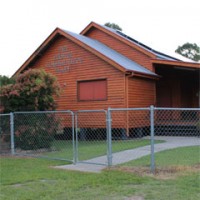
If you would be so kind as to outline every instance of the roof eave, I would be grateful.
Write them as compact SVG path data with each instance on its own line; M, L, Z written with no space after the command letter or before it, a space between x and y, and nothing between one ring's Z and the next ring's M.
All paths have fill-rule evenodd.
M64 31L62 29L56 28L48 37L34 52L13 75L14 76L15 76L27 68L39 55L48 45L57 35L60 35L65 37L69 39L77 44L82 47L86 49L97 56L118 69L119 70L125 73L126 69L122 66L115 62L115 61L108 58L96 50L92 48L86 44L83 43L69 34L68 34Z
M156 74L151 74L143 73L135 71L127 70L126 73L126 75L133 77L138 77L151 79L158 80L160 77L161 79L161 76Z
M60 35L60 31L62 31L58 28L56 28L47 38L32 54L30 56L22 65L12 76L13 77L20 73L22 71L26 69L31 63L32 62L40 55L43 50L44 52L44 49L48 46L50 41L52 41L59 33Z
M153 59L151 60L152 64L161 64L171 66L177 66L185 68L191 68L200 69L200 63L187 62L181 61L175 61L163 60Z

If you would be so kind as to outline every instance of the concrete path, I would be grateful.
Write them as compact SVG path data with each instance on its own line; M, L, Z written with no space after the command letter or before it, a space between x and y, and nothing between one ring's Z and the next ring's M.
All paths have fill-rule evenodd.
M173 149L178 147L195 146L199 146L200 144L200 138L198 137L173 137L161 136L157 136L156 135L155 140L163 140L166 142L158 144L155 144L155 148L154 152L158 152L169 149ZM97 157L89 160L85 160L84 163L78 163L75 165L73 164L61 166L57 166L54 168L60 169L73 170L87 172L91 172L98 173L100 172L108 166L106 166L107 160L107 156L100 156L102 157ZM140 147L135 149L127 150L115 153L113 153L112 162L113 165L121 164L133 160L140 158L147 155L150 155L151 151L151 148L149 144L148 146ZM104 164L106 165L102 165L90 164L92 163L99 163Z

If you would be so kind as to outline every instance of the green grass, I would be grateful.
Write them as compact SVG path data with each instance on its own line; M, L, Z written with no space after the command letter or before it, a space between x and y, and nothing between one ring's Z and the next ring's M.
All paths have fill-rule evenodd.
M148 176L144 174L142 176L124 171L112 170L107 170L99 174L77 172L61 170L52 168L52 166L66 164L64 161L57 161L29 158L2 157L0 160L0 199L3 200L60 200L75 200L79 199L84 200L88 200L92 199L99 200L124 200L129 197L138 196L142 196L146 200L166 200L170 199L177 200L198 200L200 196L200 180L199 171L190 170L186 173L176 174L170 179L159 179L158 177ZM170 166L179 165L186 165L193 166L199 163L199 155L196 151L198 147L185 147L158 153L156 155L156 162ZM138 165L142 165L140 158L139 160L135 161ZM187 152L187 157L182 155ZM178 164L175 158L179 158ZM129 162L129 168L132 163Z
M193 146L191 147L182 147L174 149L162 151L155 154L155 159L157 168L158 167L162 167L181 166L191 166L196 164L200 164L200 147L198 146ZM133 161L127 162L129 163L124 163L123 166L149 166L150 160L149 161L149 156L145 156L141 158Z
M78 157L80 161L84 160L89 159L100 156L106 155L107 151L107 145L106 141L99 140L101 141L79 141L78 144ZM71 160L73 160L73 150L72 141L67 141L57 140L59 141L54 141L52 149L54 151L42 153L41 155L46 156L53 158L61 158ZM134 140L116 140L112 141L112 149L113 153L129 149L132 149L143 146L150 145L150 140L146 139L136 139ZM159 143L163 141L161 141L156 141L156 143Z
M108 154L107 153L107 145L106 141L91 141L89 142L85 141L80 141L78 144L78 154L79 160L84 160L100 156ZM134 140L116 140L112 141L112 153L117 152L125 150L132 149L143 146L149 145L150 143L150 141L146 139L138 139ZM161 141L156 141L159 142Z

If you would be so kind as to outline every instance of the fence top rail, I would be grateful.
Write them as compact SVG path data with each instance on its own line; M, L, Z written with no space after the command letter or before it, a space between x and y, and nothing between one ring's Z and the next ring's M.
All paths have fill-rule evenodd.
M74 113L70 110L59 110L55 111L24 111L14 112L14 114L41 114L56 113L69 113L73 115Z
M0 116L10 116L10 113L5 113L7 114L0 114Z
M151 107L148 107L144 108L108 108L109 111L137 111L148 110L149 112L150 108Z
M175 111L200 111L200 108L168 108L164 107L166 108L162 107L154 107L154 110L162 110Z
M95 112L104 112L106 115L107 111L102 109L103 110L78 110L77 113L82 113L86 112L90 113Z
M13 114L29 114L50 113L71 113L69 114L74 115L74 113L89 112L103 112L107 113L107 110L101 109L99 110L79 110L75 112L74 112L70 110L63 110L45 111L21 111L13 112ZM178 108L160 107L153 107L153 110L160 110L183 111L200 111L200 108ZM145 107L141 108L108 108L108 111L135 111L150 110L150 107ZM10 113L5 113L1 114L0 112L0 116L10 116L12 112Z

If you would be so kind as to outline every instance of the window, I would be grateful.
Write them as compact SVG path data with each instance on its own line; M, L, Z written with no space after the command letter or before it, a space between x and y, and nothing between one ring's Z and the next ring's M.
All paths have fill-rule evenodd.
M81 101L100 100L106 100L107 98L107 82L104 78L103 80L99 80L85 81L79 81L78 84L78 99Z

